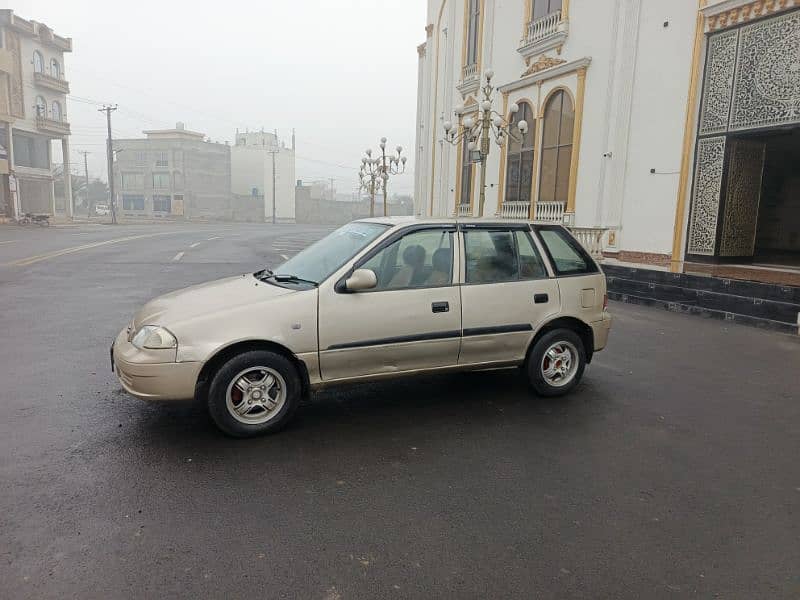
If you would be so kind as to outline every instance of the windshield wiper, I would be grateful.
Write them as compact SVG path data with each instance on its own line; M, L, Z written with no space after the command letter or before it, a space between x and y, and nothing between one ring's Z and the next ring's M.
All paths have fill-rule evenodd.
M312 285L317 288L318 282L302 278L292 274L270 274L269 277L279 282L303 283L307 283Z
M257 278L262 280L273 276L275 274L270 269L266 268L263 269L254 273L253 272L253 276Z

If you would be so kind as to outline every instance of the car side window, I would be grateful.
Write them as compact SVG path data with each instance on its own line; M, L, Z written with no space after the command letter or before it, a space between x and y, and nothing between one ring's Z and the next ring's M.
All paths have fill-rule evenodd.
M445 229L427 229L409 233L383 249L359 266L371 270L376 274L378 281L375 290L390 290L437 287L451 285L453 274L453 232Z
M580 245L561 228L539 228L538 233L551 259L554 269L558 275L572 275L597 272L597 267Z
M466 284L493 283L519 280L519 264L513 232L508 230L483 230L478 229L465 231L465 241L466 269L465 278Z
M540 255L528 231L516 231L517 246L519 257L520 280L526 280L539 279L548 277L547 271Z

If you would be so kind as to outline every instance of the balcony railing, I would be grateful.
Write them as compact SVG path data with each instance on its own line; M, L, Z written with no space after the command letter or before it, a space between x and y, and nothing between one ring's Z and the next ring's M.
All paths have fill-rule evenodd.
M468 203L466 204L459 204L457 208L457 217L472 217L472 206Z
M473 79L477 79L478 73L478 67L477 63L473 63L464 66L462 70L462 83Z
M523 41L523 45L529 45L534 44L546 38L559 32L559 27L561 20L561 10L557 10L542 17L533 20L528 23L526 35Z
M480 83L477 63L473 63L463 66L461 80L458 84L457 87L462 94L467 94L475 92L477 90Z
M602 260L604 247L605 228L589 227L570 227L570 231L578 240L594 259L598 260Z
M512 219L522 219L524 220L529 219L531 206L530 202L522 201L512 201L508 202L503 202L501 206L500 216L503 218Z
M549 201L547 202L538 202L535 204L534 219L536 221L545 222L562 223L563 221L565 209L565 203L557 201Z
M68 94L69 92L69 84L66 80L43 73L39 72L34 72L34 79L37 84L41 86L61 93Z
M44 133L59 136L66 136L70 135L70 125L67 121L51 119L41 115L36 115L36 124L37 128Z

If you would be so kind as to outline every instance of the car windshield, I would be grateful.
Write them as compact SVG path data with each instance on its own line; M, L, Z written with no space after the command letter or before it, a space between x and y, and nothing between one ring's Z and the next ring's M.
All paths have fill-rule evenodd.
M319 241L305 249L273 270L276 276L292 276L297 281L315 282L320 283L328 277L379 236L387 230L388 226L383 224L360 222L354 222L341 227Z

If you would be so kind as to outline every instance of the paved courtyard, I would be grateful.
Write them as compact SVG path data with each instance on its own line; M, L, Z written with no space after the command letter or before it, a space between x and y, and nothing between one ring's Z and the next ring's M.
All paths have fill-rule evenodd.
M608 349L597 355L577 393L559 401L533 397L517 373L454 375L362 385L319 393L300 409L296 421L282 434L250 440L224 438L197 405L149 405L126 396L109 370L109 342L138 306L153 296L194 283L276 264L326 232L326 228L285 225L85 225L50 229L0 227L0 598L246 597L251 598L800 598L800 338L646 308L611 304L616 321Z

